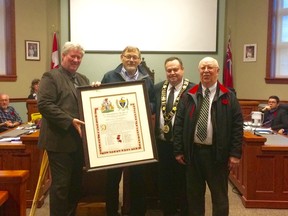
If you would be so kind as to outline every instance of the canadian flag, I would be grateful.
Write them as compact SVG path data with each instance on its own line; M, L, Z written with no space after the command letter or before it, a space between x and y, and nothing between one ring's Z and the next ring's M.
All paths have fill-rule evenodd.
M58 45L57 41L56 32L54 32L53 39L52 51L51 62L51 69L58 68L59 66L59 56Z

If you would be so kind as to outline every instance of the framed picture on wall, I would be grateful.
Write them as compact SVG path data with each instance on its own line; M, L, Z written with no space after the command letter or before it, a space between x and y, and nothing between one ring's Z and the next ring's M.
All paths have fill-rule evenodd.
M25 59L28 60L35 61L39 61L40 59L40 41L37 41L25 40Z
M251 62L256 61L257 53L257 44L246 44L244 45L243 56L243 61L246 62Z

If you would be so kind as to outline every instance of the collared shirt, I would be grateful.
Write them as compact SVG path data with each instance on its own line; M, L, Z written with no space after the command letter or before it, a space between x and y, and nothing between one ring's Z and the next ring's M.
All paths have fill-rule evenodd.
M214 97L216 93L217 81L214 85L209 88L210 92L209 99L210 99L209 110L208 118L207 133L207 138L203 142L196 136L197 132L197 125L196 128L194 136L194 142L197 143L209 145L211 145L213 140L213 128L211 120L211 108ZM202 93L203 97L205 96L205 92L206 88L202 85Z
M17 122L22 123L22 120L20 116L12 106L8 106L7 109L7 110L0 109L0 123L8 121L11 121L12 123Z
M122 67L121 72L122 75L126 82L127 81L136 81L138 78L139 74L138 67L137 70L134 75L131 76L125 69L126 68Z
M175 90L174 88L174 100L173 104L174 103L176 99L182 88L183 84L183 80L176 86L174 86ZM160 106L160 129L162 129L164 126L164 120L162 110L162 106ZM166 99L167 102L169 94L171 90L172 86L173 87L169 82L169 84L167 88ZM158 137L162 140L165 140L164 135L162 131L163 130L160 130L160 137ZM174 125L175 114L172 118L172 125Z

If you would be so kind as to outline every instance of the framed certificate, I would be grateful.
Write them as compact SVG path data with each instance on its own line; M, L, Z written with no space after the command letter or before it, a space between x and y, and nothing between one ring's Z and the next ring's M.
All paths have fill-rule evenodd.
M77 92L79 99L80 118L86 123L82 129L82 133L85 161L85 166L87 171L106 169L147 163L156 162L158 158L155 141L147 90L145 81L136 81L134 82L126 82L107 84L103 84L98 87L94 87L86 86L77 88Z

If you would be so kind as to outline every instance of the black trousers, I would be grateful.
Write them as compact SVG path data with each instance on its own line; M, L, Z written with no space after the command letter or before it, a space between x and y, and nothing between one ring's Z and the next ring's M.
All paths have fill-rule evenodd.
M55 152L48 151L49 164L51 172L52 179L49 198L50 198L50 216L75 216L78 202L81 197L81 193L83 170L83 152L79 150L79 151L71 153Z
M188 206L189 216L205 216L205 202L206 182L210 190L212 201L212 208L213 216L228 216L229 212L228 193L228 177L229 171L227 163L216 163L213 154L212 147L196 147L196 145L194 149L193 160L192 165L188 165L186 169L187 192Z
M146 211L145 190L145 185L143 169L143 165L137 165L135 166L131 166L127 168L129 173L129 179L127 179L129 185L130 205L130 209L129 216L145 216ZM114 216L118 215L117 211L119 206L119 185L121 178L123 168L116 168L107 170L106 194L106 212L107 216Z
M185 185L186 184L185 177L185 166L181 165L177 162L173 153L173 144L174 143L160 140L157 140L157 147L159 159L158 166L158 185L160 198L160 202L162 210L165 215L172 215L176 213L179 208L181 216L187 216L187 203Z

